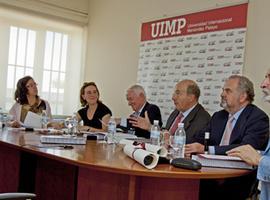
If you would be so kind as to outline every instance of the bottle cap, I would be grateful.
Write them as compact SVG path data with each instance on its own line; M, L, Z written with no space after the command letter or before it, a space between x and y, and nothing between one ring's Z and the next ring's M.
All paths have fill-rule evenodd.
M154 125L158 125L159 124L159 120L154 120Z

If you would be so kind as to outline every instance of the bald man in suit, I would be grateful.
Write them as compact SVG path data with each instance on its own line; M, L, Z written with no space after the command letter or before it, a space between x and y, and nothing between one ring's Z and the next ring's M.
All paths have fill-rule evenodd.
M188 144L193 137L195 133L205 127L211 118L209 114L198 101L200 96L200 90L198 86L194 81L186 79L181 81L176 84L174 92L172 96L172 99L175 105L175 109L168 118L165 129L169 131L170 135L174 135L175 132L180 122L184 123L184 128L186 132L186 140ZM133 120L133 126L138 127L142 129L150 131L152 123L150 122L148 117L149 113L146 113L145 117L140 117Z

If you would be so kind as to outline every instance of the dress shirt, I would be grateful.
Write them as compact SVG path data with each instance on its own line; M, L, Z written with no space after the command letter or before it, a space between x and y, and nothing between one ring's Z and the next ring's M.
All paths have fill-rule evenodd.
M245 107L244 107L242 108L233 115L233 119L234 119L232 122L232 131L238 119ZM209 146L209 153L211 154L215 154L215 150L214 146ZM210 136L211 138L211 134L210 132ZM228 118L229 120L229 117Z

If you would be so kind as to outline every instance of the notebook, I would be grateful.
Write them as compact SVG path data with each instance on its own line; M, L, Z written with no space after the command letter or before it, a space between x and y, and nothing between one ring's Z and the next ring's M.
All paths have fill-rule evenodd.
M253 169L253 167L249 165L238 157L218 155L200 154L196 155L193 155L192 158L193 159L199 162L205 167L216 167L225 168L244 169Z
M40 139L41 143L47 143L64 144L86 144L86 137L81 137L66 135L44 135L46 136L41 136Z

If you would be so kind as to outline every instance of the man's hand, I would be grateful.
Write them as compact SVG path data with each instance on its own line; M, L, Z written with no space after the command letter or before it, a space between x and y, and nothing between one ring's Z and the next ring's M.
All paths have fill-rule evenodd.
M185 145L185 157L191 157L191 154L194 153L204 153L204 145L203 145L199 143L193 143Z
M229 156L234 156L239 157L250 165L256 166L258 165L261 158L261 155L250 145L243 145L230 150L226 152Z
M132 117L132 116L128 118L130 123L131 123L133 127L137 127L145 130L150 131L152 123L151 125L151 123L148 116L147 111L145 113L145 117L139 117L141 116L136 117Z

